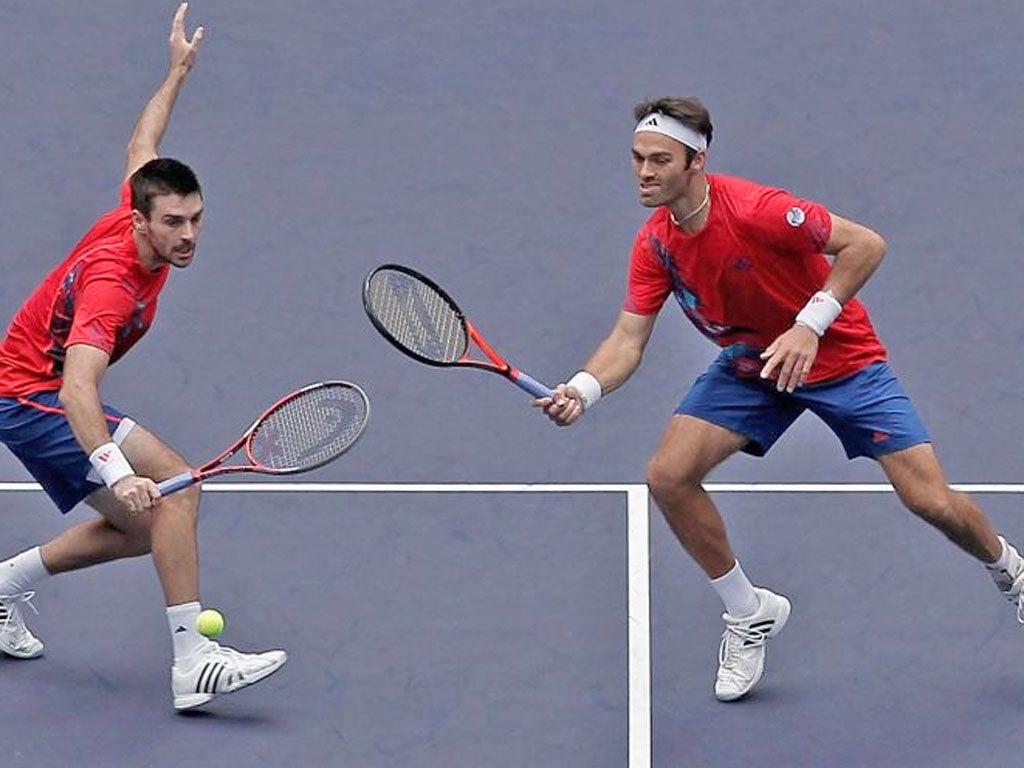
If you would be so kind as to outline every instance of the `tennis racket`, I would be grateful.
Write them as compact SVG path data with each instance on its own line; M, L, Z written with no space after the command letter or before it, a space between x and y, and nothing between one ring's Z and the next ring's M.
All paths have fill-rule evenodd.
M248 472L276 475L300 473L323 466L341 456L359 439L369 419L370 403L364 391L357 385L342 381L328 381L308 385L282 398L264 412L234 443L215 458L203 465L160 482L158 487L162 495L167 495L215 476L229 473ZM245 463L221 466L225 461L244 448Z
M369 318L380 333L397 348L418 361L438 367L471 367L498 373L535 397L553 397L552 390L511 365L491 347L450 296L433 281L411 268L395 264L385 264L373 270L365 280L363 291L364 307ZM470 357L469 340L486 356L487 360Z

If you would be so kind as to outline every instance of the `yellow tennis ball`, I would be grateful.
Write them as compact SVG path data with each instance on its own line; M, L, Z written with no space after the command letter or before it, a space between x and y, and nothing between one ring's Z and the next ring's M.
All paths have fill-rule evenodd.
M225 626L225 621L223 615L216 610L211 609L207 609L200 612L197 618L196 625L196 629L203 635L209 638L214 638L218 637L223 633Z

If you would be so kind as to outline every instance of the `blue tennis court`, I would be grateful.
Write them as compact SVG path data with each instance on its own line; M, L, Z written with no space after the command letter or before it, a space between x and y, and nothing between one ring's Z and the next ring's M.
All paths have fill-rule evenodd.
M205 495L200 531L204 601L226 612L226 640L245 650L282 645L291 658L280 674L188 717L174 714L168 695L169 646L158 585L149 559L117 563L41 583L28 621L48 646L40 661L0 660L0 719L6 765L39 768L77 764L151 766L207 759L245 767L286 761L339 766L630 768L845 765L918 767L1013 762L1022 743L1016 723L1024 687L1016 662L1024 633L981 569L900 507L874 462L848 461L824 425L804 416L764 460L736 457L710 478L747 572L792 597L792 624L770 647L765 679L751 699L726 707L712 697L722 607L653 506L640 519L627 491L557 490L556 485L642 489L646 464L678 399L716 353L673 306L664 310L640 371L574 429L556 430L530 408L529 399L494 375L419 367L386 344L366 320L359 296L365 274L383 262L406 263L439 280L509 359L550 385L572 375L611 327L623 298L629 247L647 212L636 203L629 158L632 104L661 95L700 95L716 122L709 169L784 187L878 230L890 244L887 259L861 295L952 481L972 488L999 530L1024 542L1020 509L1022 272L1017 265L1024 221L1013 206L1024 160L1017 148L1024 105L1019 79L1024 8L1011 4L783 2L701 4L580 2L295 2L279 5L195 0L188 18L208 31L197 65L179 99L162 150L193 165L202 180L208 217L195 265L171 275L153 330L103 381L104 396L198 463L240 432L264 404L305 382L342 377L364 385L375 406L368 432L351 453L290 490L220 488ZM166 30L176 3L109 0L98 7L39 0L11 0L2 26L4 217L0 314L9 318L39 279L115 201L132 123L166 68ZM64 521L8 451L0 452L4 557L58 533Z

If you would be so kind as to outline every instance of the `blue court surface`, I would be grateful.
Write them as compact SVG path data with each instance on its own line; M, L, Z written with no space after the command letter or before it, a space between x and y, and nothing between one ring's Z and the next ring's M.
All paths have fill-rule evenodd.
M878 230L889 243L888 257L861 295L952 481L973 489L1000 531L1024 544L1020 478L1024 320L1020 196L1024 6L1010 3L674 2L243 2L195 0L188 18L208 31L196 66L180 97L161 150L194 166L204 186L207 218L195 265L170 277L153 330L103 381L104 396L198 463L214 454L274 398L305 382L342 377L364 385L375 408L367 434L351 453L290 489L220 487L205 495L201 531L204 601L227 614L226 641L243 649L286 647L291 660L278 675L190 716L174 715L169 694L170 647L160 592L148 559L113 564L40 583L30 624L48 645L41 661L0 660L0 733L4 767L323 764L359 768L681 768L853 766L907 768L1014 763L1022 745L1024 631L979 566L899 507L872 461L846 462L836 439L812 417L803 417L764 460L737 457L710 477L748 575L792 597L792 623L770 646L765 680L749 700L724 706L712 697L722 606L653 507L638 506L647 461L676 402L716 353L673 305L665 307L640 371L576 427L558 431L532 410L524 394L486 372L432 370L406 359L382 340L364 316L359 294L365 274L384 261L412 265L444 284L500 351L550 385L571 376L608 331L622 304L629 247L647 212L637 204L629 161L633 103L662 95L700 95L716 123L709 169L784 187ZM3 198L0 315L9 318L37 282L117 198L125 145L139 111L163 75L173 2L9 0L1 27ZM51 537L66 525L9 452L0 452L1 558Z

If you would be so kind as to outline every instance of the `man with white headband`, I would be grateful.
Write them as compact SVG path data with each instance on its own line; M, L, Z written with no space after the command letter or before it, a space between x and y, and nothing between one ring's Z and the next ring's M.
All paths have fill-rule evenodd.
M1017 607L1018 619L1024 622L1024 558L992 528L985 514L968 495L949 489L922 422L886 361L887 355L861 303L854 297L880 263L887 245L877 233L816 203L743 179L706 172L712 125L708 111L697 98L666 98L637 105L632 154L641 205L655 210L636 236L631 256L627 297L616 325L579 372L557 387L555 396L534 401L557 425L572 425L603 396L622 385L637 368L664 301L673 294L691 322L722 349L717 359L695 382L675 410L646 472L649 490L682 545L704 571L726 607L714 695L726 702L744 697L762 678L766 640L780 633L790 614L788 598L750 582L732 551L722 517L701 483L713 468L739 451L762 457L805 409L821 417L841 441L848 457L868 456L879 463L904 505L986 566L1001 593Z

